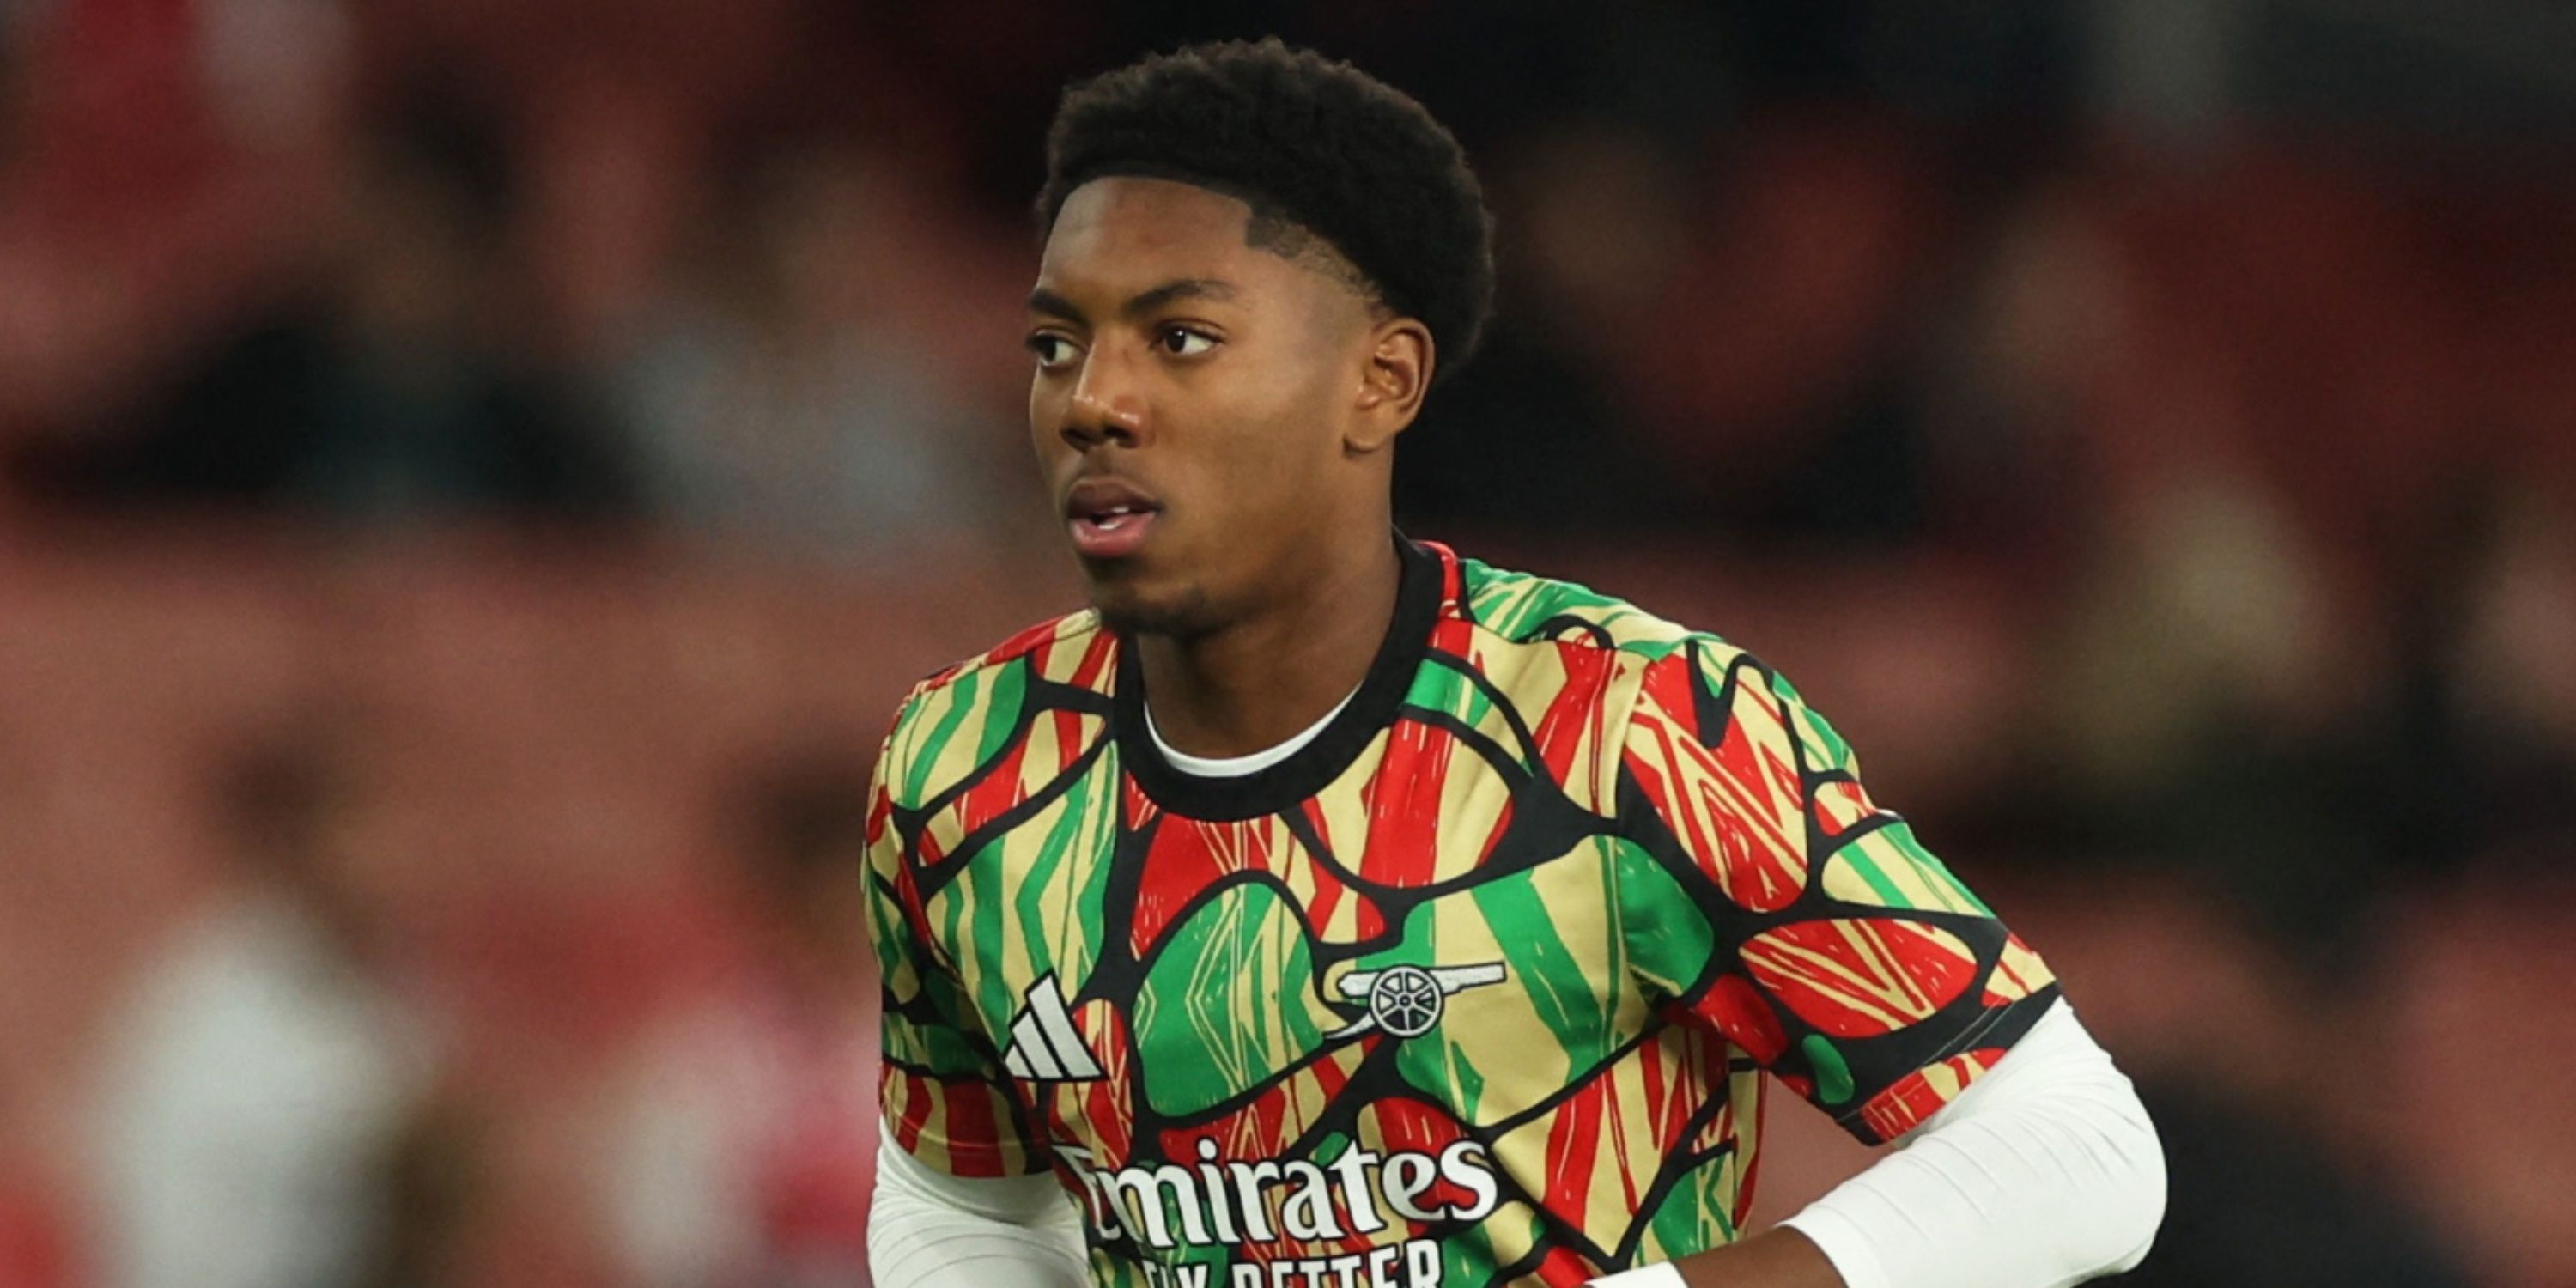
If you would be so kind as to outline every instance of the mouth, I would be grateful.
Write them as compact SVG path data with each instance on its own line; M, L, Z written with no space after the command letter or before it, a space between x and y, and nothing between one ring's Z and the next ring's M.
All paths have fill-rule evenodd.
M1161 512L1160 504L1140 490L1116 479L1094 478L1079 482L1068 495L1065 507L1068 529L1077 554L1087 560L1118 560L1134 555L1142 546Z

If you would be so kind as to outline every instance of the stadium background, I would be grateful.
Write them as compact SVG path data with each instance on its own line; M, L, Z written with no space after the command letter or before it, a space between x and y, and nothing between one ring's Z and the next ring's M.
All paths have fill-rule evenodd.
M2146 1284L2574 1285L2576 882L2576 18L2545 0L2032 0L1545 4L1420 0L852 5L782 0L18 0L0 10L0 1285L115 1284L138 1241L252 1237L146 1218L191 1168L255 1187L274 1155L391 1215L307 1235L340 1250L331 1283L529 1285L824 1283L854 1269L867 1175L864 969L838 845L890 703L913 677L1072 603L1077 589L1025 462L1019 323L1041 128L1062 81L1186 37L1277 31L1353 58L1420 97L1469 144L1502 218L1504 302L1494 340L1403 445L1402 522L1497 562L1573 577L1742 642L1791 675L1860 747L1875 786L2044 953L2160 1115L2175 1196ZM357 1022L170 1001L215 987L247 892L335 929L324 973L374 988ZM410 1071L363 1114L277 1108L260 1090L298 1077L199 1054L288 1051L307 1019ZM1867 1159L1794 1105L1774 1115L1762 1210L1779 1216Z

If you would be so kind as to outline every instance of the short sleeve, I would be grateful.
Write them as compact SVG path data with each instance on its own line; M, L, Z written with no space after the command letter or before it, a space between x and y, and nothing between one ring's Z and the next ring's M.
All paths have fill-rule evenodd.
M962 1177L997 1177L1048 1171L1048 1154L1027 1129L1025 1110L1008 1085L992 1044L946 960L937 950L914 871L913 850L896 788L899 781L891 736L872 774L866 832L866 902L871 938L882 981L880 1095L884 1121L895 1144L934 1169Z
M1621 938L1632 970L1678 1022L1709 1026L1865 1143L1890 1141L1927 1118L2001 1058L2055 998L2050 969L1916 839L1909 823L1869 799L1850 748L1789 684L1743 652L1702 639L1646 668L1625 734L1619 792Z

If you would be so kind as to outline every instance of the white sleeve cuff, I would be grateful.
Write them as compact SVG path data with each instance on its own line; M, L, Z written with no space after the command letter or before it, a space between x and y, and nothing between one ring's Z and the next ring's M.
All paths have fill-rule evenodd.
M1628 1270L1590 1281L1583 1288L1688 1288L1680 1273L1670 1262Z
M882 1131L867 1242L872 1281L879 1288L1088 1288L1088 1254L1079 1212L1052 1175L965 1179L936 1171L892 1143L892 1131Z
M2133 1268L2147 1253L2165 1209L2166 1178L2160 1142L2131 1086L2061 998L1995 1066L1878 1162L1785 1222L1823 1250L1849 1288L2057 1288Z

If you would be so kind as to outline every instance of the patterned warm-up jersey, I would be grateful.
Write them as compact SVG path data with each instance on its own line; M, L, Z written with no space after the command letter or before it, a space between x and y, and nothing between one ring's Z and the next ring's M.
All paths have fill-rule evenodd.
M1869 1143L1895 1138L1959 1093L2023 1034L2056 992L2050 971L1860 786L1851 750L1783 679L1740 650L1576 586L1495 569L1407 540L1396 618L1365 682L1316 738L1283 762L1245 778L1196 778L1169 764L1145 727L1137 661L1086 611L1037 628L915 687L881 754L868 830L869 907L885 986L883 1108L895 1143L936 1168L971 1178L1053 1171L1087 1216L1094 1281L1123 1288L1403 1288L1562 1285L1730 1242L1752 1198L1766 1073Z

